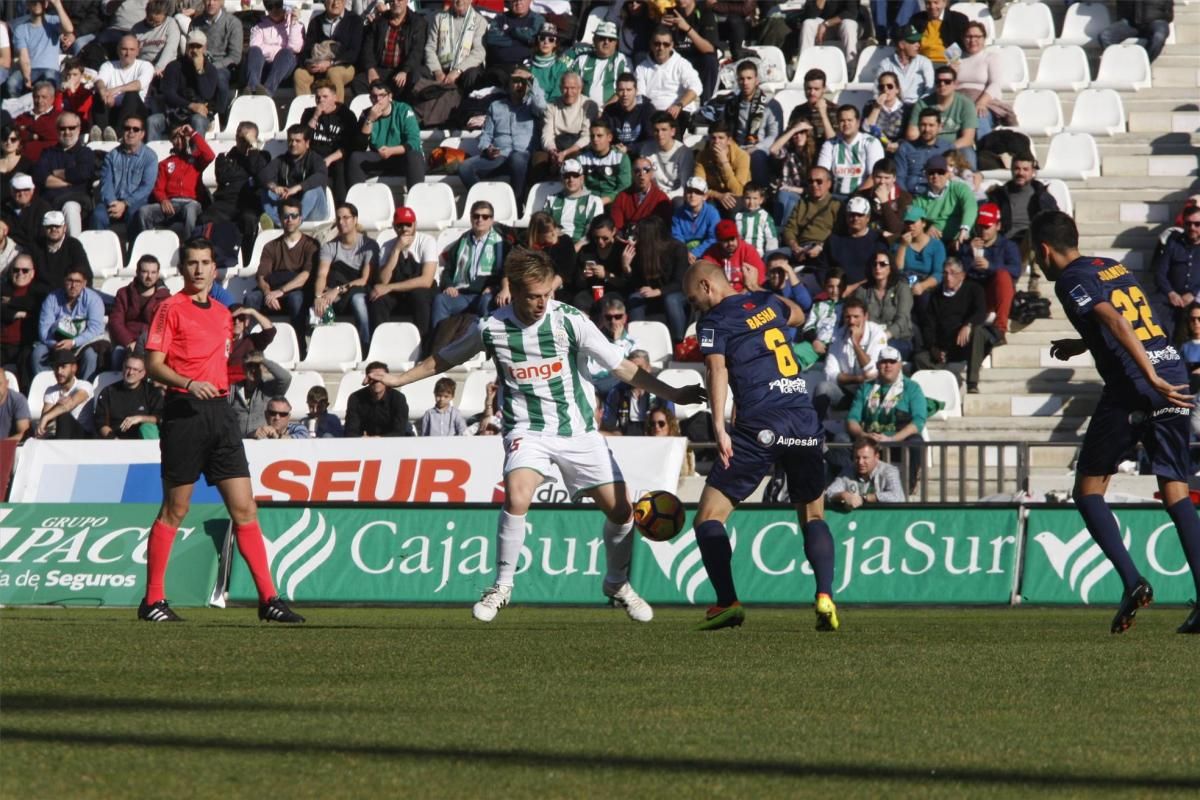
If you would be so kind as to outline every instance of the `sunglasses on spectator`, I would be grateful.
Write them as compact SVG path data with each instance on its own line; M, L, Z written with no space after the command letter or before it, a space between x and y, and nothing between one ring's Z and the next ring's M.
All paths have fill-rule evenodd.
M641 167L635 167L635 171L642 173L651 173L655 171L655 168L652 166L645 166Z
M665 428L669 427L669 423L665 420L654 420L652 424L654 428Z
M583 177L582 173L576 172L570 172L568 173L563 173L563 178L581 178Z
M20 138L17 134L13 133L15 134L11 134L7 137L7 141L12 142L19 142Z
M474 213L470 215L472 220L487 220L492 218L491 214Z
M265 415L269 418L287 417L290 413L288 411L268 410Z
M1189 321L1192 323L1200 322L1200 316L1191 316ZM28 269L23 270L18 270L18 272L31 272L34 270Z
M78 125L71 126L67 125L61 125L63 126L58 126L57 130L61 132L66 131L70 131L77 130L81 127Z
M810 178L808 182L811 184L819 185L828 182L822 178Z
M127 125L123 127L123 132L140 132L145 129L139 126L131 126Z
M546 34L539 34L536 38L541 41L557 41L558 37L556 35Z
M1182 224L1186 227L1200 227L1200 220L1185 220Z
M875 262L875 266L880 267L884 267L891 268L891 263L887 260L879 260Z
M936 79L936 83L940 85L950 85L955 83L955 79L949 78L940 78Z
M614 313L612 314L605 314L605 319L612 321L624 319L626 315L623 313Z
M897 85L894 83L879 83L878 87L880 91L897 88Z
M670 48L673 46L671 42L655 42L651 44L653 48Z
M34 272L34 268L13 268L13 274L30 274Z
M301 216L301 214L297 212L287 212L280 215L282 219L299 219Z

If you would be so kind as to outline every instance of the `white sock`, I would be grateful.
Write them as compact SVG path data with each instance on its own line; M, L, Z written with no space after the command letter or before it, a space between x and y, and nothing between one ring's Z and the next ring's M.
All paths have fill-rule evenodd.
M525 515L513 515L502 509L499 518L497 530L497 573L496 584L512 586L514 582L514 576L526 533Z
M607 572L605 580L608 584L618 585L627 582L633 547L634 538L631 534L633 523L632 519L623 524L618 524L606 519L603 529L603 534L606 550Z

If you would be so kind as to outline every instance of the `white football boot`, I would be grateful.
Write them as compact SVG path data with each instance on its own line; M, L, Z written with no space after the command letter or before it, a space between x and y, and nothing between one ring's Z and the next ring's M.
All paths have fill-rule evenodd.
M504 607L510 602L512 591L511 586L497 584L483 591L480 601L472 607L472 614L475 619L482 622L490 622L494 620L500 609Z
M650 622L653 618L653 610L650 604L639 596L628 581L620 584L613 584L605 581L603 589L604 594L608 597L613 605L624 609L632 621L639 622Z

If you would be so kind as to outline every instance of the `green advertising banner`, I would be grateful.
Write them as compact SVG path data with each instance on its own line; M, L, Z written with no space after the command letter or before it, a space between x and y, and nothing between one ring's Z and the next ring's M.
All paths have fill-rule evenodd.
M1044 509L1033 507L1028 513L1021 597L1025 602L1060 604L1116 604L1121 599L1122 585L1112 566L1085 528L1082 518L1074 507ZM1156 603L1185 603L1196 597L1188 565L1172 521L1160 506L1142 509L1123 508L1114 511L1125 543L1141 573L1153 586Z
M835 542L834 595L840 603L926 603L993 604L1010 602L1016 574L1018 509L982 509L923 507L894 507L885 509L859 509L850 513L829 512L826 517ZM735 510L727 525L733 547L733 567L739 598L748 603L780 604L811 603L816 589L811 569L804 556L803 539L793 511L780 509ZM657 543L641 539L634 556L634 586L649 602L711 604L715 599L691 529L668 543Z
M270 561L280 592L300 602L472 602L493 579L496 508L275 508L264 506L260 514ZM829 521L837 546L835 591L840 601L871 603L1008 603L1015 583L1017 510L913 508L831 513ZM600 603L605 561L600 514L593 508L535 509L528 514L528 536L518 564L515 600L521 603ZM736 511L730 525L739 595L747 602L790 604L811 602L815 585L803 553L803 540L790 509ZM693 533L689 530L670 543L651 543L639 536L634 552L633 584L649 602L709 604L713 599ZM241 560L234 557L230 588L232 600L254 600L254 587Z
M493 579L498 508L408 507L263 507L259 511L270 563L280 593L298 602L440 602L455 603L474 602ZM594 507L565 509L535 509L527 516L527 538L518 562L515 598L521 603L587 604L604 602L601 585L606 567L602 533L603 517ZM233 600L252 600L256 597L249 573L239 558L233 558L229 595Z
M159 507L155 504L0 504L0 605L138 606L145 591L146 539ZM218 556L230 522L222 505L195 505L176 538L166 576L166 588L173 607L203 606L208 602L217 574Z

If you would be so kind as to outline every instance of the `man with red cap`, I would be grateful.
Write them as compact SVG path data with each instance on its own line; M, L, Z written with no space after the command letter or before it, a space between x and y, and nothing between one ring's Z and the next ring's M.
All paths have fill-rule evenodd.
M717 242L705 251L703 258L723 266L726 277L736 293L745 290L758 291L766 284L766 267L760 255L751 245L741 238L735 221L727 219L719 222L716 227Z
M1022 265L1019 247L1000 233L1001 213L999 206L993 203L985 203L979 207L972 238L962 243L958 255L967 272L968 278L980 282L985 288L990 321L1000 336L993 345L1004 344L1010 309L1014 295L1014 287L1021 274Z
M396 209L393 222L396 238L384 246L377 282L371 287L368 297L368 313L372 332L381 324L390 320L394 312L409 314L421 337L423 356L431 340L431 318L439 253L436 240L431 236L416 231L417 218L413 208L401 207Z

